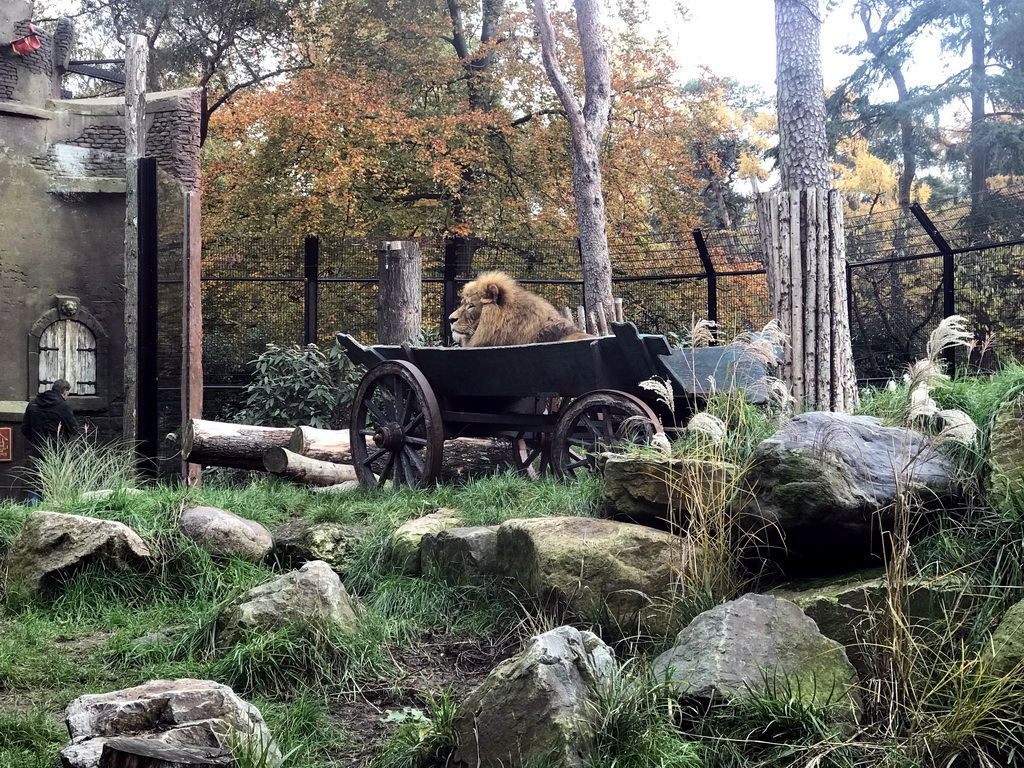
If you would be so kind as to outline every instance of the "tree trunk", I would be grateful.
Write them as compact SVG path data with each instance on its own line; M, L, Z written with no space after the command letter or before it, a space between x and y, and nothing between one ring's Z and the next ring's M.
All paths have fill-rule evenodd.
M236 764L231 755L215 748L186 747L166 744L155 739L137 738L112 738L104 743L97 768L233 768Z
M798 191L769 193L757 198L759 236L765 248L772 313L790 337L790 345L785 348L779 377L790 386L791 393L798 401L815 410L851 411L857 404L858 396L853 360L847 297L847 280L841 197L837 190L808 189Z
M421 295L422 263L419 246L416 242L388 241L383 243L378 251L379 271L377 314L377 329L379 344L401 344L418 337L422 330L422 302Z
M263 457L268 449L278 446L283 447L288 445L294 428L276 428L228 423L195 419L189 419L185 429L182 444L183 459L197 464L264 471Z
M339 462L350 458L351 453L350 434L349 430L329 430L319 429L308 426L296 427L287 446L290 451L309 458L329 462Z
M574 0L580 44L583 56L585 87L585 102L582 108L563 75L556 54L556 40L544 0L534 0L535 13L541 33L542 57L547 75L565 110L569 122L573 151L573 182L583 271L586 312L597 314L597 306L602 306L607 317L614 316L610 258L607 239L607 228L600 163L600 149L610 110L610 68L608 52L604 40L598 0Z
M984 136L984 127L986 120L985 108L987 93L986 56L987 50L987 30L984 0L972 0L969 13L970 25L970 47L972 60L970 79L971 113L970 162L971 173L970 186L972 197L972 212L976 213L984 202L987 191L987 143Z
M824 90L820 58L820 35L821 15L818 0L776 0L775 11L777 54L777 74L781 185L784 190L830 187L832 176L828 158L825 128L826 120Z
M267 471L294 481L319 486L329 486L358 479L352 466L313 459L300 455L283 447L272 447L265 452L263 461L264 467Z

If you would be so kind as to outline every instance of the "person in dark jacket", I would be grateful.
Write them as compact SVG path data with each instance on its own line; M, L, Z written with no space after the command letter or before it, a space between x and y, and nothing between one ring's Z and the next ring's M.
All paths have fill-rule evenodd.
M76 435L81 431L70 406L66 402L71 386L67 380L57 379L49 390L40 394L29 403L24 414L21 430L28 442L30 456L38 456L45 445L56 446Z

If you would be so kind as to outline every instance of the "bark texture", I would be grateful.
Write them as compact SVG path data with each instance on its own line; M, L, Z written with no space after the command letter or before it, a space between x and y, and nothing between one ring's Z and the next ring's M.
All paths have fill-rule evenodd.
M350 431L346 430L326 430L303 425L295 428L287 448L291 451L306 457L318 460L339 463L351 461Z
M183 459L193 463L211 466L219 466L243 469L264 470L264 454L271 448L288 446L294 428L277 428L236 424L196 419L190 419L186 425L182 442Z
M264 467L267 471L294 481L317 486L330 486L358 479L352 466L309 458L293 452L283 447L274 447L267 450L264 456Z
M828 159L825 126L826 118L823 80L821 70L820 43L821 14L818 0L776 0L777 76L781 185L784 190L830 187L832 176Z
M398 241L389 241L382 243L378 251L379 273L377 313L377 329L379 344L402 344L418 336L422 328L422 305L421 292L422 264L419 244L414 242Z
M585 101L582 107L569 85L558 62L555 36L544 0L534 0L534 8L540 31L544 66L550 82L563 106L569 122L573 151L573 183L583 269L585 300L588 313L596 313L598 306L602 306L607 317L614 316L610 260L600 160L600 147L608 120L611 93L609 55L604 39L598 0L574 0L580 44L583 56L585 84Z
M857 405L858 397L852 351L847 295L847 278L841 195L837 190L807 189L769 193L757 198L757 210L760 239L766 252L766 265L772 313L790 337L790 343L785 349L779 377L789 385L793 396L811 410L850 411Z

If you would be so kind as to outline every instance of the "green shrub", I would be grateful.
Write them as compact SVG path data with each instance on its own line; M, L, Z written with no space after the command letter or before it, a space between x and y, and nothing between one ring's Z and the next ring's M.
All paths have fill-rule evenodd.
M235 415L235 422L268 426L285 426L306 425L326 429L337 428L345 424L360 374L336 343L327 354L313 344L302 347L297 345L285 346L270 343L259 357L250 363L254 366L253 379L245 389L245 407Z

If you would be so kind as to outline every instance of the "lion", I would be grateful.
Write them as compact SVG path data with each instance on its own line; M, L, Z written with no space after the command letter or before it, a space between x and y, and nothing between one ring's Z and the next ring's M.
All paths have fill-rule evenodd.
M461 304L451 315L453 337L458 344L465 347L506 346L591 338L589 334L579 332L576 327L543 298L523 288L506 273L495 271L482 273L463 288Z

